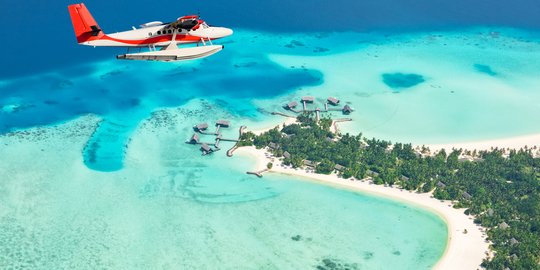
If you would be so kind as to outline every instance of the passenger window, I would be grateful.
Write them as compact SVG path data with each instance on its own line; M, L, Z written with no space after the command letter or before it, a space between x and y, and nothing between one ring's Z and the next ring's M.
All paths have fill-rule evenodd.
M168 30L168 33L171 34L172 32L172 30Z
M150 32L147 34L150 36L152 36L152 33Z
M161 31L159 31L158 30L157 35L161 35Z

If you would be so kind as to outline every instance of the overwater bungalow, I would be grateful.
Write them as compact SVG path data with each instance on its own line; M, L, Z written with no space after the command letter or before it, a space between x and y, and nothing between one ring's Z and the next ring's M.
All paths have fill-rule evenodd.
M230 121L224 120L219 120L216 122L216 126L225 127L229 127L230 125Z
M205 131L208 127L208 124L206 123L201 123L199 124L198 124L195 126L194 127L195 130L201 132L201 131Z
M314 101L314 97L312 96L306 96L302 97L301 101L307 103L313 103Z
M342 110L343 114L346 114L347 115L353 112L353 110L349 105L345 105Z
M288 103L284 106L285 108L286 109L291 110L295 109L298 105L299 104L295 101L293 101Z
M334 105L332 106L337 106L340 102L340 100L336 98L332 97L328 97L327 102L329 104Z
M209 146L205 143L204 142L201 146L201 148L200 148L203 153L204 154L208 154L213 152L214 150Z
M199 142L199 135L196 133L194 133L191 138L189 142L189 143L194 144L198 144Z

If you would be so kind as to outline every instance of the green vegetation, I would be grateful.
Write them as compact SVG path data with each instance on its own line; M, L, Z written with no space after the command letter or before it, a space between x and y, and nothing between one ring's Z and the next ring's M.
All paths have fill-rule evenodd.
M336 165L341 165L339 175L344 178L363 179L370 176L375 184L398 185L405 189L423 192L433 192L435 198L455 201L455 208L467 208L466 214L475 216L475 222L485 227L495 255L491 260L484 261L483 266L488 269L539 269L540 251L540 158L534 158L530 150L524 149L507 153L499 149L490 151L466 152L477 160L465 161L459 159L465 152L461 150L455 150L450 153L441 151L431 156L429 149L414 150L411 144L403 144L374 139L367 139L360 136L333 134L330 130L332 119L323 119L317 124L313 119L312 115L304 114L298 117L299 123L273 129L258 136L248 132L242 136L242 145L255 145L258 149L269 146L274 155L281 157L286 153L282 163L296 167L303 167L306 161L314 164L316 173L330 174L337 169Z
M273 165L273 164L274 163L270 162L268 163L267 164L267 169L272 169Z

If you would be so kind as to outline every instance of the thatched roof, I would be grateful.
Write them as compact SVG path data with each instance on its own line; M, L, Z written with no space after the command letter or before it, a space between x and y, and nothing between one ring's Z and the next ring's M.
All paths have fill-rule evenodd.
M279 148L279 144L273 143L275 142L270 142L268 146L269 148L273 149L277 149Z
M314 97L312 96L305 96L303 97L302 97L301 101L306 102L314 102Z
M312 167L316 166L316 163L312 161L308 160L305 160L303 161L304 165Z
M216 125L224 127L228 127L230 124L230 122L226 120L218 120L216 123Z
M289 152L285 151L283 154L284 157L286 158L290 158L291 156Z
M201 146L201 150L207 152L211 152L213 151L207 144L203 143Z
M353 112L353 110L349 105L345 105L342 110L344 114L349 114L349 113Z
M298 105L299 104L295 101L291 101L293 102L290 102L285 106L292 109L293 108L297 107Z
M517 239L513 238L511 238L509 242L512 246L513 245L519 244L519 241Z
M208 128L208 124L206 123L201 123L199 124L194 127L198 130L203 131L201 130L206 130Z
M336 98L332 97L328 97L327 101L328 101L329 104L335 105L339 104L340 100Z
M444 182L438 181L437 185L436 183L437 186L442 188L446 187L446 184L442 183Z
M193 134L190 140L190 143L198 143L199 141L199 136L196 132L195 134Z

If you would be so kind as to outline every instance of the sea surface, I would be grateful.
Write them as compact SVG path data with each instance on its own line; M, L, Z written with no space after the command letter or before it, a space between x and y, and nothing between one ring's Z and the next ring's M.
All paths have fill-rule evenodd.
M256 129L280 124L283 119L270 114L274 112L289 113L281 106L308 94L317 99L310 109L321 107L329 95L356 109L350 116L333 111L332 117L349 117L354 120L341 126L342 132L416 144L445 143L499 138L540 132L533 115L540 115L540 24L536 16L540 11L537 1L452 1L334 1L331 5L326 1L291 2L207 1L179 5L172 1L161 1L151 8L142 1L98 1L86 4L105 32L114 32L155 19L170 20L187 13L200 13L210 24L232 27L236 34L217 43L226 45L222 52L206 59L179 63L123 62L113 59L122 49L76 46L64 0L51 3L32 1L10 3L0 17L0 29L19 42L3 42L4 50L12 52L4 56L0 81L0 217L0 268L65 269L309 269L334 263L362 269L430 269L444 252L447 234L445 222L432 213L399 202L312 184L289 177L268 174L262 181L245 175L255 164L243 157L226 158L224 150L203 158L195 147L184 143L193 133L192 126L203 121L211 125L218 119L232 120L232 127L223 131L224 137L235 137L241 124ZM49 144L9 140L9 133L43 127L55 130L79 121L94 123L96 128L73 143L71 149L62 148L63 133L55 133ZM166 119L152 131L145 123ZM14 53L23 48L32 47L37 53ZM100 121L84 120L91 115Z

